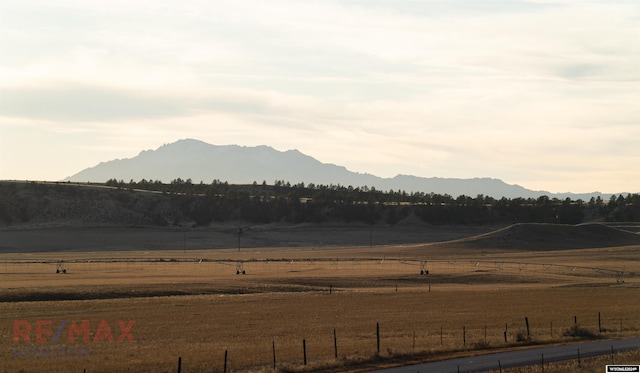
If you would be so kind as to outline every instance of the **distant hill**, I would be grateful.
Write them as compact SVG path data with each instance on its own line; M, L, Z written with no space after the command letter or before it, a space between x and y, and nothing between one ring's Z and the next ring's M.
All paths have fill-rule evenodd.
M611 196L598 193L576 194L569 193L555 194L544 191L533 191L520 186L507 184L498 179L488 178L459 179L453 178L427 178L405 175L398 175L392 178L383 178L369 174L352 172L341 166L323 163L296 150L279 151L267 146L248 147L233 145L218 146L192 139L184 139L170 144L166 144L155 150L147 150L132 158L112 160L81 171L63 181L86 182L105 182L110 179L138 181L142 179L169 182L176 179L190 179L195 183L210 183L214 180L226 181L233 184L249 184L254 182L271 184L276 180L294 183L353 186L354 187L374 187L379 190L398 190L442 194L457 196L463 195L475 197L480 194L496 198L536 198L542 195L553 197L589 200L592 196L606 199Z

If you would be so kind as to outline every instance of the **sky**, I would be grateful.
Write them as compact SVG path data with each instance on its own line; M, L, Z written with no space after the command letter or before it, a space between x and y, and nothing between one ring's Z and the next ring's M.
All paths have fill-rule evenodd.
M0 0L0 179L59 180L104 161L129 157L189 137L217 145L270 146L281 151L296 149L322 162L344 166L351 171L386 177L405 175L460 178L490 177L535 190L582 193L640 192L640 1L540 0L384 0L298 1L130 0L91 1L81 0Z

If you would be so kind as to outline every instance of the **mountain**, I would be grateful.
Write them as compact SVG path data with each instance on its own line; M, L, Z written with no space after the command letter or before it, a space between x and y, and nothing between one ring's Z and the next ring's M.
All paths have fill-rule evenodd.
M352 172L341 166L323 163L296 150L279 151L267 146L248 147L233 145L218 146L192 139L184 139L170 144L166 144L155 150L142 151L138 156L127 159L119 159L101 163L67 178L63 181L86 182L105 182L110 179L139 181L143 179L167 182L177 179L190 179L195 183L202 182L209 183L216 179L234 184L247 184L265 181L270 184L277 180L282 180L296 184L301 182L327 185L334 184L357 187L367 186L386 191L391 189L426 193L447 194L454 196L464 195L474 197L480 194L497 198L536 198L542 195L560 198L582 199L587 200L593 196L600 196L604 199L609 197L596 192L588 194L554 194L544 191L533 191L520 186L507 184L498 179L488 178L461 179L449 178L427 178L405 175L398 175L392 178L383 178L372 175Z

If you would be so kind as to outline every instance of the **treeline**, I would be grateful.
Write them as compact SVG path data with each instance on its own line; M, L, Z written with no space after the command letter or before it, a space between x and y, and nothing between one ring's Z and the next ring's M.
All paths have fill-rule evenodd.
M146 190L160 192L170 197L178 207L182 216L200 225L237 219L255 223L287 222L292 223L337 221L342 222L363 222L369 224L394 224L412 215L430 224L485 224L527 222L573 224L596 220L613 221L640 221L640 194L616 195L605 201L599 197L592 198L588 201L551 198L544 195L537 198L506 198L496 199L485 195L455 197L445 194L398 191L381 191L369 186L357 187L336 185L294 184L277 179L273 184L255 182L249 185L235 185L215 179L211 184L194 183L190 180L175 179L170 183L146 180L125 182L121 180L111 179L105 185L124 190ZM167 220L167 224L178 223Z
M544 223L575 224L591 221L640 221L640 194L614 195L606 200L596 197L588 201L552 198L543 195L537 198L506 198L496 199L485 195L455 197L445 194L378 190L373 187L356 187L336 185L292 184L278 179L270 185L265 182L246 185L236 185L216 180L209 184L177 179L169 183L143 180L136 182L111 179L104 184L37 183L0 182L0 226L36 222L73 221L90 224L99 223L134 225L145 224L165 226L206 225L217 222L240 221L256 224L278 222L294 223L355 222L370 224L394 224L408 218L433 224L502 224L531 222Z

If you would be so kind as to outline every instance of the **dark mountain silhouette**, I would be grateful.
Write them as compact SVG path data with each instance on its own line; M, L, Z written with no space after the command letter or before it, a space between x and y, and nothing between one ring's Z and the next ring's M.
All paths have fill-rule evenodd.
M155 150L142 151L138 156L127 159L119 159L101 163L67 178L63 181L88 182L105 182L110 179L138 181L142 179L169 182L179 178L183 180L191 179L195 183L210 183L214 180L226 181L232 184L249 184L254 182L272 184L276 179L295 184L302 182L306 184L338 185L358 187L368 186L381 190L402 190L408 192L420 192L441 194L475 196L480 194L497 198L535 198L544 195L560 198L583 199L587 200L593 196L610 197L597 192L586 194L554 194L544 191L535 191L526 189L520 186L507 184L498 179L488 178L461 179L451 178L427 178L405 175L398 175L392 178L383 178L372 175L353 172L341 166L323 163L296 150L279 151L267 146L248 147L233 145L218 146L192 139L184 139L170 144L166 144Z

